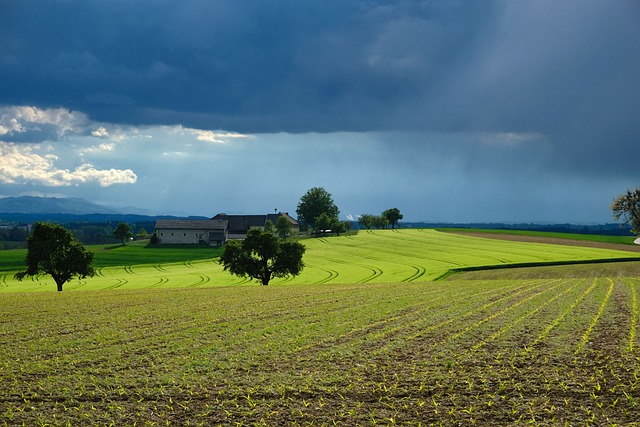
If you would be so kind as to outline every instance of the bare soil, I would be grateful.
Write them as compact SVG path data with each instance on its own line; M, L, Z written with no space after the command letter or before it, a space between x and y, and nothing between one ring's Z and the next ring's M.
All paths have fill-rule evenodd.
M577 240L562 238L556 238L536 236L532 236L513 234L508 234L484 232L450 231L453 233L475 237L479 237L500 240L517 241L537 243L553 244L569 246L578 246L611 249L633 252L640 252L640 245L631 245Z

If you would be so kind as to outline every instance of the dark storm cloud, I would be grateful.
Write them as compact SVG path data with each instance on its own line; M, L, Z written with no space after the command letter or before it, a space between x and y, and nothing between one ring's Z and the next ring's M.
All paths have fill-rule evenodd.
M84 112L95 121L136 124L177 124L204 129L227 129L242 132L319 132L393 130L401 131L538 133L546 135L551 145L549 167L560 169L591 169L604 164L600 173L629 174L636 156L620 154L637 152L640 104L640 4L633 0L430 1L330 0L324 2L235 0L134 1L60 0L0 0L0 83L4 105L58 106Z
M380 126L393 127L396 120L411 113L400 108L408 101L418 100L445 77L445 71L481 29L487 13L476 6L446 2L325 1L319 2L277 1L273 2L243 1L39 1L3 2L0 65L2 78L8 88L3 101L9 104L61 105L87 112L94 119L107 121L150 122L172 121L200 127L215 120L217 126L252 131L366 130Z

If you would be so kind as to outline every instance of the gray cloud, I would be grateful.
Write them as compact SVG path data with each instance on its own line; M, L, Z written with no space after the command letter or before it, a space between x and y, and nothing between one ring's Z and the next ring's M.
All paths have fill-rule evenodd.
M538 205L553 209L561 195L581 206L592 187L602 200L611 198L611 188L633 186L640 180L637 164L640 98L640 6L635 0L546 0L506 1L379 0L307 2L276 0L266 6L260 1L152 0L128 1L68 0L26 0L0 3L0 85L5 106L34 105L45 111L73 111L75 131L62 131L59 122L32 122L22 130L0 120L0 139L18 144L83 137L102 140L103 146L85 147L84 156L101 154L92 161L100 171L114 167L99 160L118 161L134 128L140 132L158 125L181 128L184 136L216 141L227 131L265 135L264 139L221 144L232 163L215 165L231 175L240 165L264 166L261 140L289 160L271 177L305 185L345 185L345 200L372 200L376 196L363 185L381 171L362 167L355 176L337 153L368 160L373 168L393 168L392 176L380 185L389 192L402 187L403 194L424 197L445 207L456 190L479 206L499 187L507 198L521 202L504 204L513 211L534 212L521 193L537 194ZM158 179L147 166L126 164L117 168L135 170L141 183ZM196 172L189 163L175 157L176 180ZM157 137L150 140L163 153L190 153L189 149L160 144ZM270 135L297 135L301 145L281 145ZM344 146L332 139L360 133L368 137ZM315 156L326 160L320 166L296 165ZM60 169L73 171L82 164L56 164ZM248 150L242 155L230 155L239 146ZM413 188L421 181L431 193ZM312 132L333 136L323 139ZM334 155L324 157L329 146ZM308 179L293 179L298 173Z

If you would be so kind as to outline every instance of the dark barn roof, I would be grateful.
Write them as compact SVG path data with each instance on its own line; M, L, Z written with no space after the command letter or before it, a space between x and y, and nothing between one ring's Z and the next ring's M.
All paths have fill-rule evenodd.
M224 220L191 220L169 219L158 219L154 228L159 229L184 229L207 230L225 230L229 226L228 221Z

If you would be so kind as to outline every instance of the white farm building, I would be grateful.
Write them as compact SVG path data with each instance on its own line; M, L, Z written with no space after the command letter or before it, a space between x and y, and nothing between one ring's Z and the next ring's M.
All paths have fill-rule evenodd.
M235 215L219 214L208 220L174 219L158 219L155 226L155 234L158 244L207 244L211 246L222 246L228 239L245 239L248 231L254 228L264 228L268 220L274 225L280 217L284 217L291 225L292 234L296 234L300 231L298 222L286 213L281 212L267 215Z
M190 220L168 219L160 219L156 222L155 231L159 244L207 244L213 246L221 246L227 241L228 224L228 220Z

